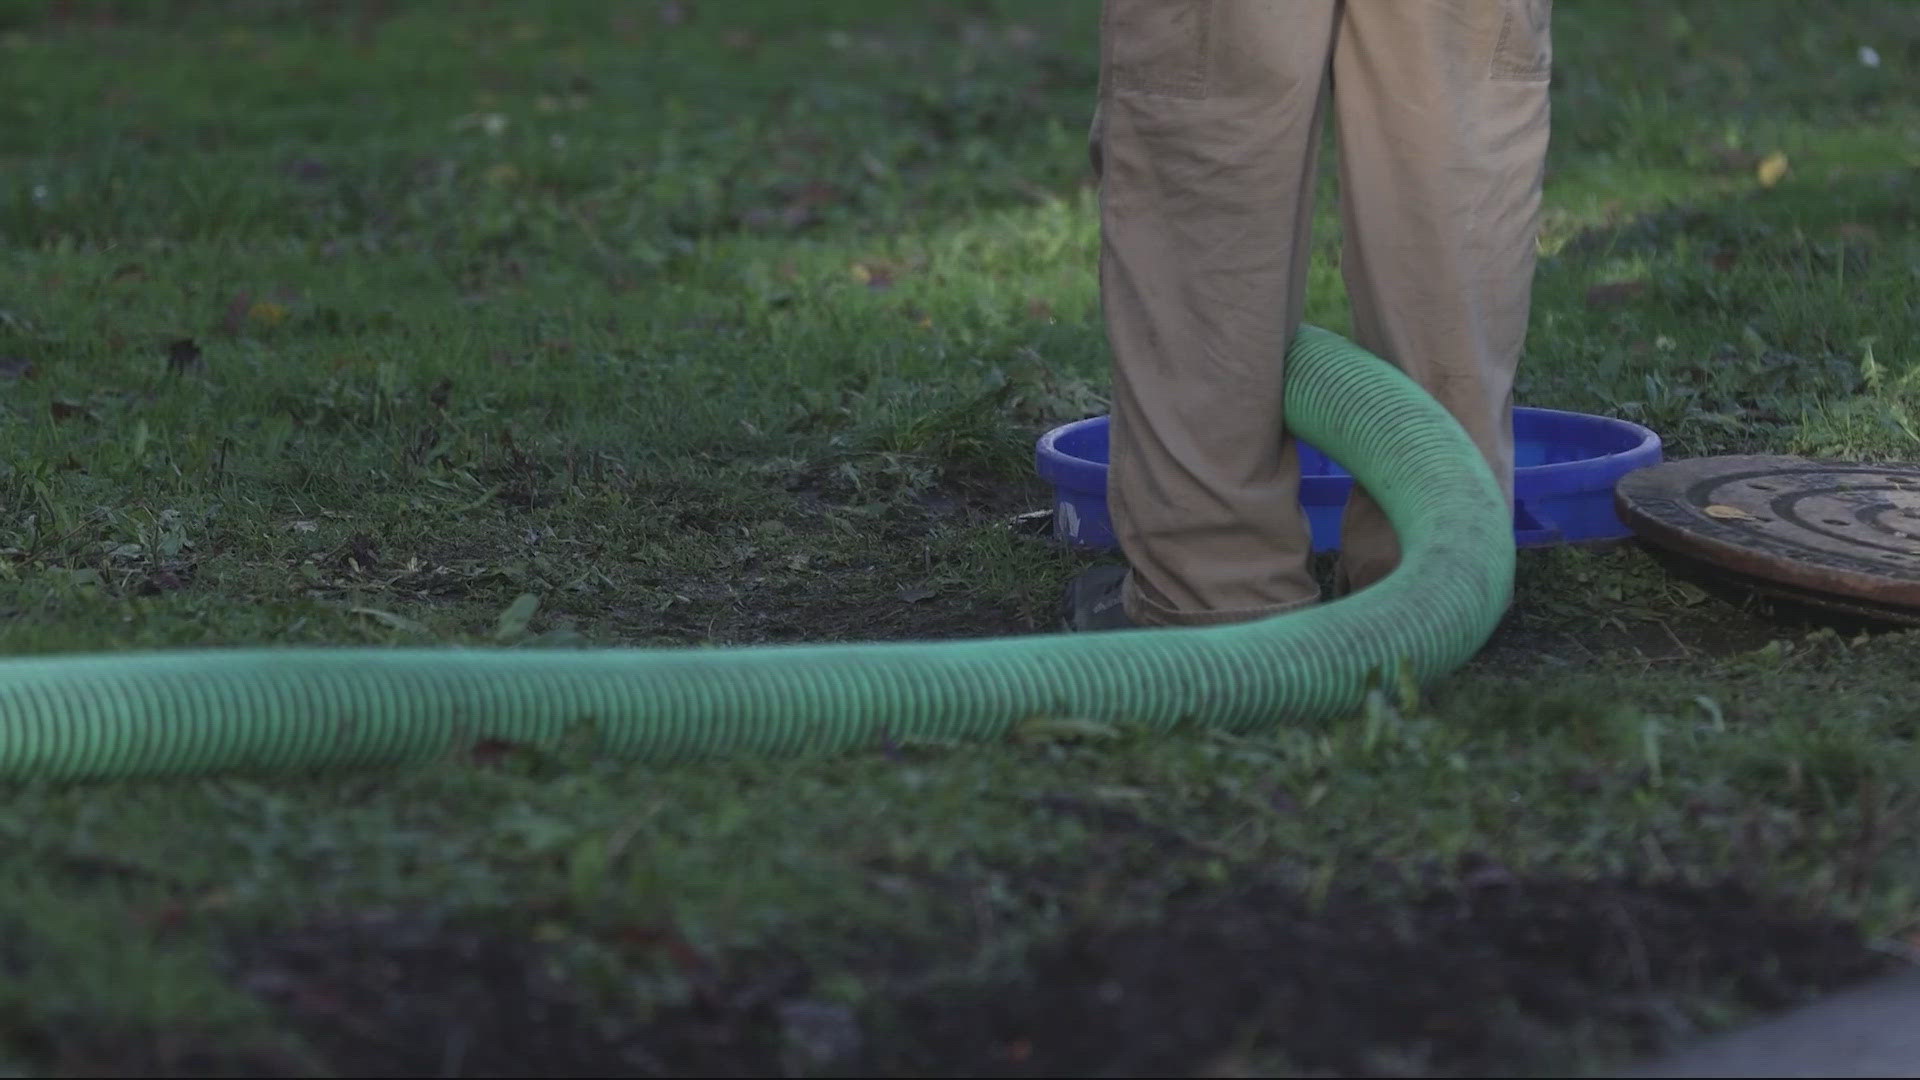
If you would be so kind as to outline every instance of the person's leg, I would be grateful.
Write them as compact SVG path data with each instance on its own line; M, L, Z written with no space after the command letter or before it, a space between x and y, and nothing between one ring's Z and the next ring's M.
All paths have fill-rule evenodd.
M1316 152L1337 0L1106 0L1102 9L1101 88L1093 157L1100 174L1100 285L1114 374L1108 500L1119 544L1131 567L1122 592L1126 613L1136 625L1199 625L1260 619L1319 599L1308 569L1311 535L1298 503L1298 455L1282 428L1282 360L1302 317Z
M1550 0L1351 0L1343 10L1334 48L1333 93L1344 238L1342 269L1352 307L1356 343L1398 365L1449 409L1481 448L1512 499L1511 393L1528 321L1549 123ZM1356 589L1375 583L1398 564L1399 546L1379 504L1357 489L1344 517L1341 571L1346 586Z

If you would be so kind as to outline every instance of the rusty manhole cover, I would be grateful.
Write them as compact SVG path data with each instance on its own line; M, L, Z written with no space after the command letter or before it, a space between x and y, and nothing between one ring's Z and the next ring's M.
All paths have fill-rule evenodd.
M1627 475L1616 486L1615 503L1620 519L1648 543L1713 576L1781 599L1920 626L1920 465L1851 463L1778 456L1732 456L1672 461Z

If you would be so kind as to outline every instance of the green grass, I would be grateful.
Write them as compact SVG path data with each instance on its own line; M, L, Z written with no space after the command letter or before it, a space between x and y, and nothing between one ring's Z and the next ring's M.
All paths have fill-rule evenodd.
M450 644L512 640L528 645L689 645L1016 633L1048 626L1060 582L1084 561L1005 527L1009 515L1046 504L1029 462L1038 431L1105 408L1085 136L1096 56L1092 4L692 3L9 3L0 9L0 648L14 654L258 643ZM339 912L435 911L537 949L591 1012L665 1036L690 1002L730 1017L805 1069L835 1069L794 1026L713 996L787 963L808 973L786 997L848 1013L896 1063L943 1050L934 1035L889 1026L896 1005L1014 984L1052 941L1112 924L1160 925L1186 900L1274 884L1318 912L1366 902L1396 910L1496 869L1512 879L1735 881L1795 914L1843 919L1883 949L1920 948L1917 636L1809 634L1697 589L1627 548L1524 557L1515 619L1483 658L1433 691L1321 729L1150 741L1115 732L989 747L917 747L849 760L646 769L520 752L395 776L0 787L0 1073L353 1070L324 1037L265 1002L257 943ZM1906 3L1841 4L1812 21L1793 3L1623 4L1557 4L1555 146L1522 403L1625 415L1657 427L1674 457L1755 451L1920 459L1920 110L1905 88L1920 57L1920 15ZM1433 1067L1579 1072L1659 1041L1617 1018L1571 1016ZM1678 1033L1732 1023L1754 1004L1733 970L1704 968L1630 989L1671 998ZM1343 330L1336 225L1324 199L1309 318ZM1252 1072L1319 1068L1279 1022L1228 1056ZM1755 168L1777 151L1790 169L1767 187Z

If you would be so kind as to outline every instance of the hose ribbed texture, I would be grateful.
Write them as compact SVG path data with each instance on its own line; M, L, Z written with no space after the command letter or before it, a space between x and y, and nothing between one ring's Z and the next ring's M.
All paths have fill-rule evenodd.
M1377 586L1333 603L1240 625L1033 636L960 642L766 646L738 649L599 650L276 648L20 658L0 661L0 778L90 778L295 770L429 761L490 741L549 746L586 737L601 756L663 763L713 755L833 752L924 738L963 740L1001 737L1030 717L1066 717L1135 723L1160 731L1191 723L1244 732L1341 716L1359 707L1371 672L1391 676L1404 661L1423 682L1458 667L1483 646L1510 601L1515 557L1508 506L1485 460L1453 417L1398 370L1332 333L1303 326L1288 354L1286 417L1290 429L1346 466L1383 506L1402 541L1401 566Z

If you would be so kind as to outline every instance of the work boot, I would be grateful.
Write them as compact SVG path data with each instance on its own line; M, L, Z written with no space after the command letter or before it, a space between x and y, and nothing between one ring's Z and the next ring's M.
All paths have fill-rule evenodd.
M1136 628L1126 611L1122 590L1129 569L1123 564L1107 564L1093 567L1079 574L1068 583L1063 596L1063 629L1073 632Z

